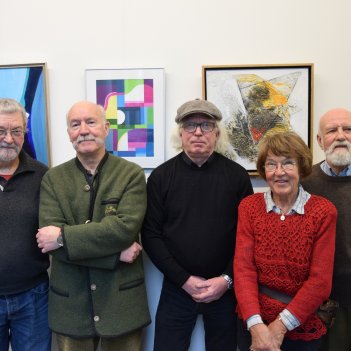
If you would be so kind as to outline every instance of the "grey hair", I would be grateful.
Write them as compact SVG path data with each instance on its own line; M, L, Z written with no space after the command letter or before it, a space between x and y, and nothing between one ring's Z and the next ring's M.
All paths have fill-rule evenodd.
M218 130L218 136L215 147L215 151L223 155L225 155L228 153L228 149L230 146L227 132L225 127L223 123L222 122L218 122L216 123L216 127ZM182 127L181 123L178 123L173 129L171 133L171 144L174 149L179 152L182 151L181 127Z
M27 115L28 115L24 108L17 100L10 98L0 98L0 114L9 114L20 113L23 119L23 123L24 131L26 131L27 127Z

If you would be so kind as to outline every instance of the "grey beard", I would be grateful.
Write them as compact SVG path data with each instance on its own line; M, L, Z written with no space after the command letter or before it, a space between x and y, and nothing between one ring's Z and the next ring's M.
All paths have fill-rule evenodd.
M19 148L14 148L6 150L5 148L1 148L0 151L0 162L9 162L14 160L18 157L20 150Z
M338 151L340 152L332 152L329 150L326 151L326 157L328 164L336 166L347 166L351 164L351 155L350 151L345 149L344 151L340 150Z

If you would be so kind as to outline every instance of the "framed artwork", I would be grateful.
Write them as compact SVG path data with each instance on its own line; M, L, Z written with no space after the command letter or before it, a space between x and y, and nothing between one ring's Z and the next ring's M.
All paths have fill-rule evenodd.
M23 105L28 115L27 131L25 138L23 147L25 151L35 159L49 166L50 162L48 123L48 113L46 87L46 63L35 63L31 64L0 65L0 98L11 98L16 100Z
M114 155L122 157L138 164L145 169L155 168L164 161L164 137L165 105L164 96L165 88L163 68L148 68L144 69L86 69L86 94L87 100L95 102L103 106L106 113L106 117L110 124L110 133L106 140L107 151Z
M265 134L276 130L293 130L301 136L308 146L312 149L312 120L313 92L313 63L299 64L220 66L202 66L203 90L203 98L213 102L221 111L223 115L223 121L228 133L230 143L226 156L241 164L251 175L257 175L256 163L258 143Z

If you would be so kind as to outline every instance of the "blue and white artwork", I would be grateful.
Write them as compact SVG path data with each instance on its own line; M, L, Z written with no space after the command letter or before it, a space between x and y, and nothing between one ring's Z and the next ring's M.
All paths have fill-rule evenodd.
M28 115L28 130L25 136L24 149L29 155L47 165L49 165L49 154L47 126L47 114L45 88L45 64L35 64L31 65L18 65L0 66L0 98L13 98L23 105Z

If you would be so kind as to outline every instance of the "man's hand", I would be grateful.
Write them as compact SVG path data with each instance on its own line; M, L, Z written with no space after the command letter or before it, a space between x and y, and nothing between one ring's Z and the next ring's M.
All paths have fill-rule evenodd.
M214 301L220 299L227 290L227 282L223 277L219 276L211 279L201 281L196 284L197 291L191 295L195 302L209 303Z
M47 226L39 229L36 235L38 246L41 250L42 253L46 253L50 251L55 250L59 248L59 246L57 242L57 239L60 233L61 229L60 227L52 226Z
M182 289L184 289L189 295L193 296L193 294L204 292L207 289L205 288L201 288L197 286L198 284L206 280L204 278L196 276L190 276L187 281L183 284Z
M122 251L120 257L120 261L127 263L133 263L134 261L142 251L142 248L140 244L136 242L134 242L130 247Z

